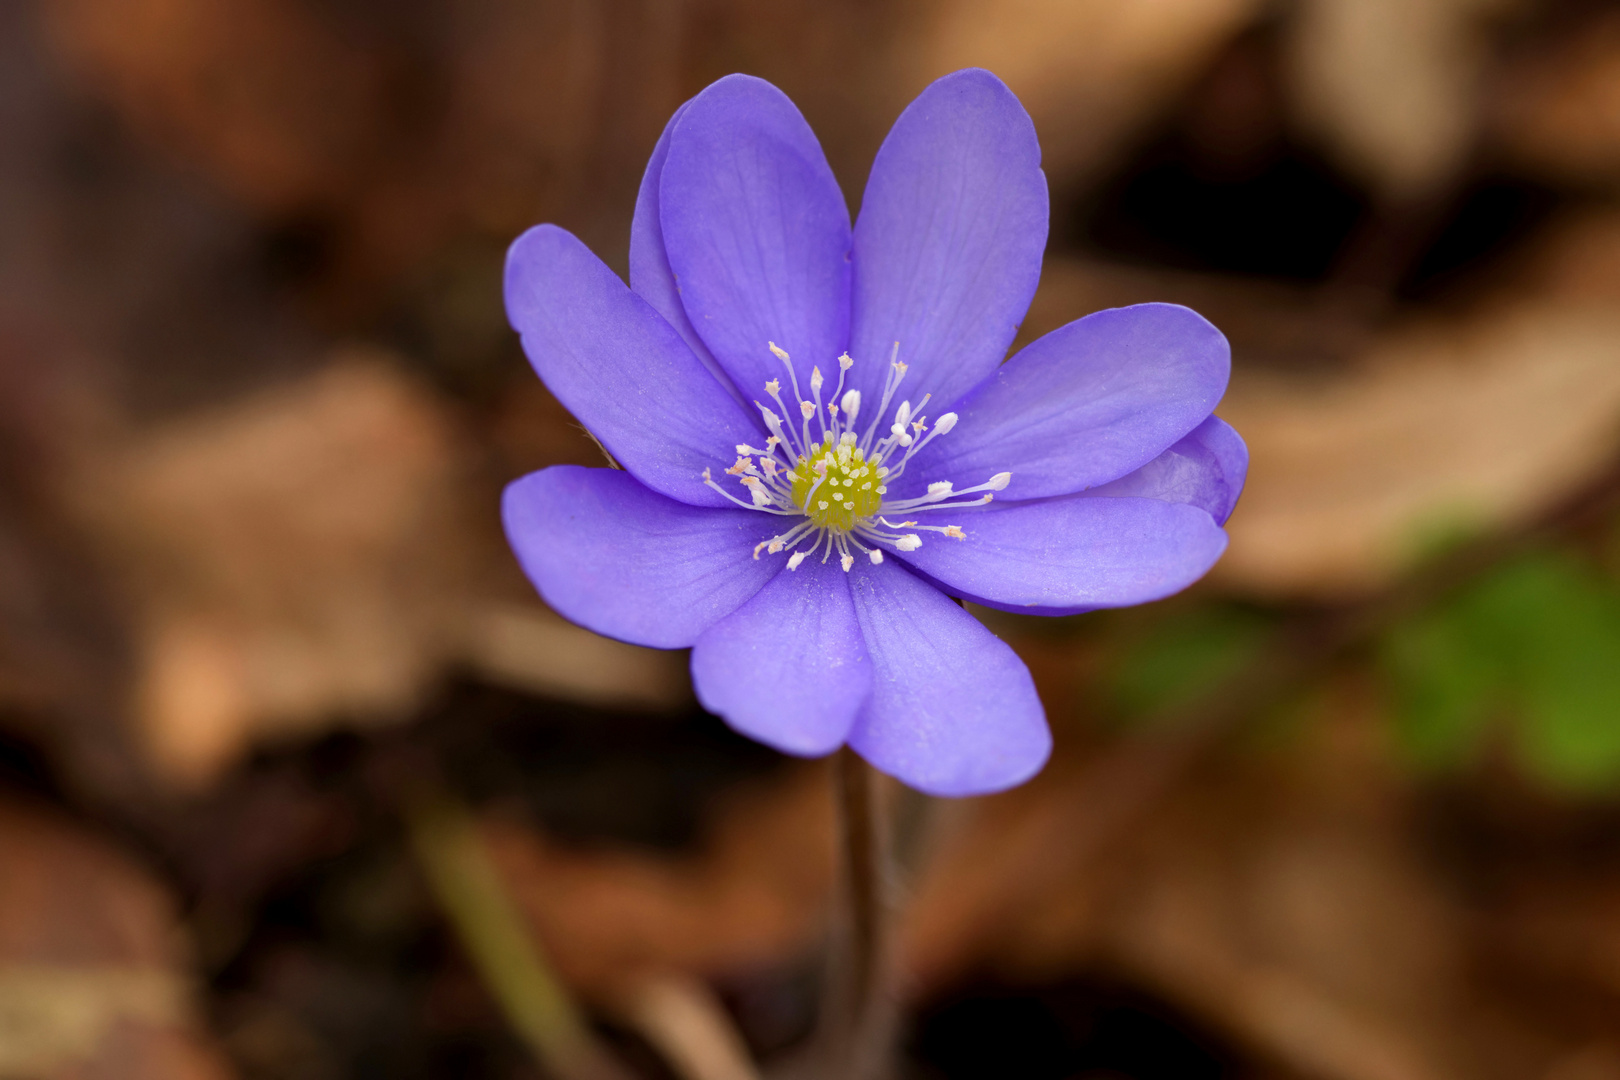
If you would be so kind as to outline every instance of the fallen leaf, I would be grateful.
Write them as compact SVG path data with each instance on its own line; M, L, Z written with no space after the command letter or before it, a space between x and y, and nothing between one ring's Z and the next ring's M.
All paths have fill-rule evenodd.
M1499 91L1493 94L1492 134L1495 142L1515 166L1563 184L1611 184L1620 179L1620 18L1611 13L1581 22L1576 31L1521 58L1504 74Z
M362 722L405 715L443 663L466 557L456 437L441 407L380 359L353 354L313 377L203 415L137 434L81 469L73 499L116 566L134 603L142 667L136 694L140 723L160 770L182 783L202 784L257 739L298 734L341 714Z
M734 792L716 815L703 851L694 857L673 858L623 851L571 851L522 826L497 818L485 822L491 853L564 978L584 993L613 1003L647 971L680 971L706 976L785 965L808 951L824 928L834 872L832 799L824 767L801 767L785 782Z
M1289 52L1293 100L1302 122L1343 163L1392 200L1420 196L1445 180L1470 152L1481 114L1479 84L1488 55L1487 20L1516 0L1309 0L1299 5L1290 27Z
M1328 598L1361 592L1383 585L1421 556L1430 534L1458 527L1487 530L1509 527L1548 509L1610 463L1620 440L1620 322L1609 308L1529 300L1451 321L1422 323L1391 333L1350 369L1329 376L1293 376L1240 368L1219 411L1245 438L1252 454L1249 481L1229 528L1233 543L1213 575L1228 588L1270 597L1305 596Z
M149 874L116 849L47 811L6 800L0 804L0 973L0 1076L22 1080L73 1080L105 1076L145 1080L224 1080L230 1072L199 1028L193 1006L193 985L178 945L179 926L173 898Z
M960 67L982 66L1000 75L1029 111L1041 136L1043 166L1056 187L1094 176L1114 159L1138 127L1196 77L1199 69L1227 39L1258 15L1262 5L1253 0L956 0L936 7L921 32L903 37L903 70L913 71L916 86Z

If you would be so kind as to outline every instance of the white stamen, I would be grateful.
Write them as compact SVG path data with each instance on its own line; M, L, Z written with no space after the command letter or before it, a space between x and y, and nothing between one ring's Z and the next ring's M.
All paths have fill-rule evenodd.
M844 394L840 406L846 418L846 424L852 428L855 423L860 407L861 395L859 390L850 390ZM847 433L853 435L852 431Z
M770 433L762 450L748 443L736 443L737 460L725 472L739 481L750 495L747 502L720 487L706 469L702 481L737 506L796 519L791 529L755 544L751 555L788 553L787 566L795 571L807 558L818 556L824 565L835 555L846 574L852 570L858 551L875 566L884 563L884 547L905 553L922 547L921 531L931 531L961 542L968 534L960 525L923 525L894 516L984 505L1010 484L1011 472L1002 472L975 486L959 490L949 479L928 482L923 495L889 501L888 492L917 454L935 438L949 434L959 424L959 414L949 411L930 423L923 413L933 395L925 393L919 401L902 400L884 425L885 414L909 367L898 359L898 341L892 350L881 403L864 434L856 434L855 423L863 408L861 391L845 389L845 376L855 363L846 352L838 357L839 375L823 415L821 408L828 381L817 364L810 371L807 401L787 352L771 341L768 348L786 370L788 391L803 420L802 431L787 427L792 414L782 379L770 379L764 386L776 410L755 402ZM846 525L829 522L825 516L830 509L851 515ZM812 442L811 419L821 413L820 440ZM857 489L871 509L856 518ZM879 427L888 428L884 438L873 441Z

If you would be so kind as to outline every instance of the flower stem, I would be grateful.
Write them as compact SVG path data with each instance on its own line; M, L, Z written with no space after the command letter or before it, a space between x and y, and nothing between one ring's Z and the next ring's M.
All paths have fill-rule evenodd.
M893 973L888 885L892 877L892 855L880 805L877 774L847 746L836 755L834 769L839 806L842 859L841 920L837 928L823 1031L827 1077L842 1080L880 1080L890 1072L895 1021L895 998L891 984Z

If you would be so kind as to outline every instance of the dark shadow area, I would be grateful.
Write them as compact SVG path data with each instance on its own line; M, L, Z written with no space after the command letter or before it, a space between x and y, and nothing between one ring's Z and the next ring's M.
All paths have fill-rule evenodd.
M940 1080L996 1080L1015 1076L1023 1080L1225 1080L1242 1074L1239 1056L1189 1017L1147 993L1123 985L1092 981L1071 981L1043 987L1014 988L987 984L969 988L923 1012L916 1021L910 1047L923 1076Z

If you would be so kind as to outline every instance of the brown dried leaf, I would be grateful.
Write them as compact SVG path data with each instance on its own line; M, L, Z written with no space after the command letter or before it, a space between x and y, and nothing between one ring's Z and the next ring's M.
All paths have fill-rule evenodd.
M173 899L150 876L115 849L43 811L4 800L0 803L0 975L0 1075L21 1080L71 1080L113 1076L135 1080L223 1080L229 1070L196 1029L190 983L177 947L179 930Z
M1290 58L1295 97L1302 119L1342 162L1391 198L1420 196L1450 175L1470 149L1480 112L1478 85L1487 55L1483 21L1516 0L1310 0L1300 5L1291 31Z
M961 67L982 66L997 73L1019 96L1040 131L1044 168L1058 186L1108 165L1139 125L1197 75L1198 67L1262 8L1255 0L1099 0L953 0L936 8L919 41L910 34L902 38L904 63L915 72L915 85Z
M570 851L523 827L498 819L485 828L492 854L565 979L586 993L613 1002L646 971L674 970L706 975L783 964L803 953L823 926L833 878L833 811L825 769L809 765L784 782L734 794L718 814L704 852L695 858L664 858L622 851Z
M1604 308L1548 302L1527 302L1452 322L1416 326L1391 335L1349 372L1331 377L1301 378L1240 369L1219 412L1242 433L1252 451L1249 483L1229 527L1233 543L1214 574L1226 586L1260 595L1333 597L1377 587L1408 566L1434 532L1458 527L1497 528L1519 523L1548 508L1607 465L1620 441L1620 319Z
M968 817L918 888L907 941L909 969L924 978L922 992L959 973L989 968L1014 983L1045 982L1081 969L1110 971L1157 992L1297 1075L1348 1080L1429 1080L1531 1076L1547 1059L1551 1031L1536 1031L1520 1019L1495 1020L1504 1009L1477 990L1474 975L1480 952L1444 870L1413 840L1410 783L1389 754L1373 714L1377 699L1356 679L1346 677L1324 690L1302 735L1263 755L1229 755L1199 771L1099 847L1092 829L1097 803L1074 798L1073 750L1059 743L1058 775L1043 776L1019 791L964 807ZM1009 860L1002 854L1034 834L1044 845ZM993 922L964 916L963 906L996 913Z
M1549 47L1527 55L1503 80L1502 90L1495 97L1494 136L1515 164L1560 182L1612 184L1620 178L1620 16L1611 14L1583 23L1577 32Z
M399 715L409 708L444 656L467 548L456 487L458 450L450 424L437 404L375 357L354 355L312 378L231 407L141 435L88 463L76 481L74 499L121 572L134 605L142 666L136 706L156 762L172 778L195 783L206 780L256 737L292 734L340 713L361 720Z
M386 355L350 350L315 375L208 413L115 439L86 453L68 479L66 496L129 603L137 657L136 720L159 773L180 786L203 786L254 744L309 735L336 723L371 724L404 718L451 665L463 664L496 683L595 705L659 709L683 707L691 698L682 655L615 643L562 621L538 602L498 533L497 491L471 467L471 442L442 402L412 381ZM529 451L525 465L549 463Z
M196 2L165 0L58 0L45 6L57 43L78 66L94 74L139 126L169 146L196 152L239 194L258 207L284 211L328 201L354 185L379 149L374 143L386 105L380 58L348 46L302 4L263 0Z

